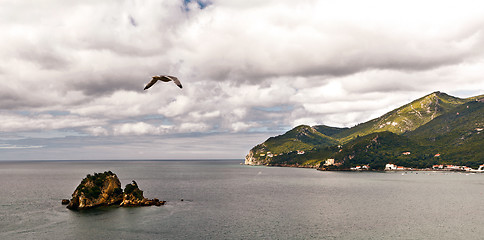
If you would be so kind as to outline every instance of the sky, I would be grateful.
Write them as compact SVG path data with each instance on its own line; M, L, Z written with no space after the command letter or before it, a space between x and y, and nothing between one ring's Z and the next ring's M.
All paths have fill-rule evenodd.
M391 110L435 91L440 91L463 98L484 94L484 2L465 0L416 1L354 0L263 0L98 0L74 1L56 0L34 1L0 0L0 136L0 160L80 160L115 159L243 159L250 149L270 137L281 134L300 124L350 127L377 117ZM182 90L172 83L159 82L148 90L142 90L153 75L176 75L184 85Z

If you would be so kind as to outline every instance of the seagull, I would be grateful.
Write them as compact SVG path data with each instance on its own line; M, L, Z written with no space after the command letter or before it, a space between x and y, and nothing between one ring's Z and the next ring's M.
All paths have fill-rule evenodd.
M182 85L180 81L176 77L172 76L165 75L162 75L158 76L153 76L151 81L145 86L144 90L148 89L149 88L155 84L158 80L165 82L173 81L178 87L182 88Z

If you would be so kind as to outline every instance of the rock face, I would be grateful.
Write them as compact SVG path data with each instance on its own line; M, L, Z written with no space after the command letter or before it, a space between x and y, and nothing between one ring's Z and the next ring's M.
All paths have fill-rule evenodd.
M102 173L96 173L93 175L88 174L86 178L83 179L72 195L72 199L68 203L67 208L74 210L79 210L93 208L103 206L148 206L155 205L157 206L164 205L165 201L161 201L157 199L147 199L143 197L143 192L138 187L137 183L134 181L130 184L126 185L126 190L123 192L120 181L116 175L110 171Z
M260 165L260 164L254 156L254 152L251 150L250 150L248 155L246 155L245 160L245 165Z
M155 198L156 199L148 199L143 196L143 191L139 189L138 184L134 181L132 181L132 183L126 185L125 190L123 196L123 200L120 205L121 206L150 206L154 205L158 206L166 204L165 203L165 201L161 201Z
M72 199L67 206L67 208L72 209L86 209L101 206L108 206L121 203L123 199L123 192L121 188L121 184L118 178L115 174L110 171L102 173L96 173L93 175L88 174L86 178L83 179L72 195Z

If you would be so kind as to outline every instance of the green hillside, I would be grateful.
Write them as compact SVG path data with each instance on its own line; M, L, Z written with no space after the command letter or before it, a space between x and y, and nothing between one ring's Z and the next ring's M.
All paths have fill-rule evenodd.
M282 135L270 138L252 149L246 157L246 164L291 165L302 166L306 165L317 166L329 159L334 159L340 168L347 168L355 165L368 164L375 169L380 169L385 164L390 162L409 167L427 167L433 164L453 164L474 167L484 163L484 121L484 95L464 99L458 98L439 92L434 92L390 112L380 117L351 128L339 128L321 125L312 127L304 125L299 126ZM306 151L302 155L300 151Z
M322 125L317 125L312 127L314 128L314 129L323 134L331 137L342 132L349 130L351 128L343 128L333 127Z
M421 168L429 167L439 162L434 156L436 153L432 147L424 146L405 136L395 134L391 132L385 131L371 134L361 137L357 137L346 144L342 146L336 146L317 148L308 151L304 154L297 154L293 152L289 154L276 156L271 160L271 165L295 165L302 166L312 164L321 164L327 159L331 158L342 165L335 167L327 167L331 169L347 169L359 165L368 165L373 169L382 170L387 163L392 163L402 166ZM407 155L402 153L410 153Z
M337 145L338 141L317 131L316 129L306 125L301 125L281 135L270 138L263 143L252 148L250 152L253 158L264 163L271 160L269 156L274 155L286 154L295 151L307 151L319 147L323 147Z
M431 146L441 153L442 162L452 162L470 165L482 164L484 160L484 103L475 101L472 101L453 109L453 111L438 117L428 124L424 125L414 131L404 134L425 146Z
M348 168L357 165L363 165L368 164L373 169L383 170L387 163L392 163L401 166L420 168L430 167L438 162L434 158L435 151L430 147L421 145L407 137L386 131L384 132L373 133L362 137L356 138L344 145L341 152L337 153L334 158L343 163L342 168ZM403 154L408 152L408 155Z
M401 134L410 131L412 131L439 116L468 101L467 99L462 99L450 96L444 93L438 92L434 92L403 106L385 114L380 117L361 124L335 135L333 137L343 142L346 142L358 136L363 136L375 132L389 131L394 133Z

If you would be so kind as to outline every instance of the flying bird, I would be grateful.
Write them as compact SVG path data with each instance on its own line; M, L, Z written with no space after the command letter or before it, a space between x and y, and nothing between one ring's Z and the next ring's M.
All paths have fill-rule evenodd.
M166 82L173 81L178 87L182 88L182 85L180 81L176 77L172 76L165 75L161 75L159 76L153 76L151 81L145 86L144 90L148 89L149 88L154 85L157 81L161 81Z

